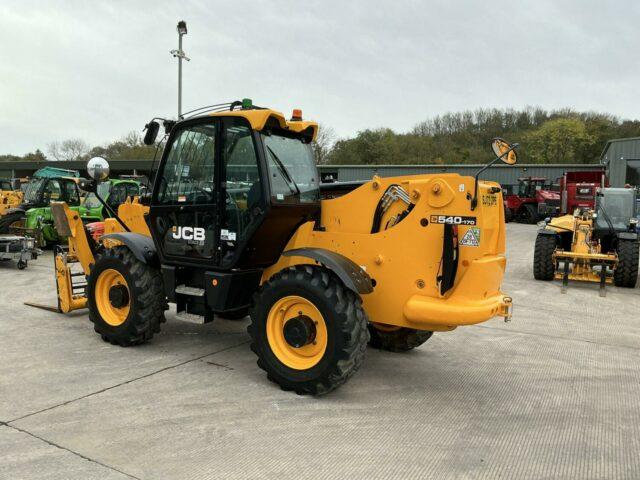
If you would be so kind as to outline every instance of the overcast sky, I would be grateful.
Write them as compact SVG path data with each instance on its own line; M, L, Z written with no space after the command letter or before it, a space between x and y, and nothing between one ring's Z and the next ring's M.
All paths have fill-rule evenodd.
M442 113L482 107L568 107L613 113L624 118L638 118L640 75L640 1L549 0L492 2L486 1L254 1L49 1L1 0L0 11L0 153L22 154L67 138L82 138L92 145L104 144L142 126L154 115L175 116L177 108L177 62L168 52L177 46L176 22L183 18L189 26L183 49L192 59L184 68L184 109L249 97L257 104L290 113L292 108L302 108L304 116L333 127L340 138L354 135L358 130L386 126L404 132L423 119Z

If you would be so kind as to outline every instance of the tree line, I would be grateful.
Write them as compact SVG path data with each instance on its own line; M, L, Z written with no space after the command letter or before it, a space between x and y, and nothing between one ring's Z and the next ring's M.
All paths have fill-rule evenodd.
M440 115L419 123L406 133L398 133L388 128L370 129L358 132L355 137L336 141L323 157L322 163L343 165L356 164L483 164L491 157L490 140L495 137L502 137L511 142L520 142L519 163L597 163L606 141L610 139L640 136L640 120L622 120L614 115L590 112L579 112L569 109L548 111L541 108L528 107L521 110L507 109L482 109Z
M368 129L358 132L353 138L337 139L332 127L321 125L313 148L318 164L352 165L383 164L485 164L491 154L489 145L492 138L497 137L520 143L519 163L597 163L606 141L610 139L640 136L640 120L622 120L614 115L591 112L578 112L571 109L547 110L540 108L528 107L520 110L508 109L482 109L444 114L419 122L409 132L399 133L388 128ZM94 156L102 156L111 160L153 158L155 147L143 145L141 133L133 131L121 138L104 146L91 147L81 139L70 139L49 143L44 154L40 149L22 156L0 155L0 161L85 160Z

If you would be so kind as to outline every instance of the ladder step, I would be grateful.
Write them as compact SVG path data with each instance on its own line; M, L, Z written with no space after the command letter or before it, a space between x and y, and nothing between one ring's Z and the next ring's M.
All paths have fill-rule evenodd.
M206 323L205 318L204 316L186 312L187 311L182 311L177 313L177 318L183 321L196 324L204 324Z
M180 285L175 288L175 293L184 295L200 297L204 297L205 293L205 290L200 288L192 287L184 285Z

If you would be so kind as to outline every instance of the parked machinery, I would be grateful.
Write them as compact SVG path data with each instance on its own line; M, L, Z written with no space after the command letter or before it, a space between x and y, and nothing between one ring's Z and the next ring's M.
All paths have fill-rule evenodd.
M540 177L524 177L518 179L518 189L516 193L506 195L504 199L505 219L508 222L514 220L523 223L534 224L544 217L556 215L559 211L560 201L560 196L558 192L553 191L548 188L548 179Z
M580 171L576 172L565 172L563 176L559 178L560 190L560 215L571 214L578 208L584 208L593 209L595 205L596 192L599 187L606 187L604 171Z
M322 188L340 188L342 196L321 201L319 178L310 146L319 126L303 119L297 110L289 121L279 112L253 106L249 100L218 106L218 111L168 124L169 135L147 206L134 201L121 206L117 217L105 220L105 233L94 243L77 215L63 204L53 205L57 223L67 223L70 250L55 257L60 299L65 308L87 305L95 330L109 343L126 346L144 343L159 331L169 302L176 304L178 319L204 324L217 316L244 317L249 311L251 346L269 379L300 394L323 394L343 384L360 366L368 343L392 351L407 351L427 341L434 331L448 331L498 316L511 317L511 300L499 290L506 263L501 189L497 184L455 174L421 175L374 179L346 192L334 183ZM494 161L516 162L515 147L500 139L493 140ZM67 257L77 260L87 278L87 285L75 290ZM92 159L87 170L97 182L107 179L108 165L103 159ZM152 145L160 127L154 120L148 124L145 142Z
M68 205L76 206L80 205L80 193L77 185L78 171L49 167L45 167L38 170L30 180L23 186L24 194L20 202L5 210L0 217L0 233L9 233L13 231L21 234L26 222L26 214L29 209L48 207L51 201L65 201Z
M620 188L597 189L595 209L584 207L576 209L573 215L568 215L545 221L545 226L538 233L535 245L533 265L534 277L539 280L562 279L562 292L566 291L568 280L599 282L601 295L605 294L605 283L612 283L616 286L634 288L637 282L639 245L636 230L637 220L635 216L635 190Z

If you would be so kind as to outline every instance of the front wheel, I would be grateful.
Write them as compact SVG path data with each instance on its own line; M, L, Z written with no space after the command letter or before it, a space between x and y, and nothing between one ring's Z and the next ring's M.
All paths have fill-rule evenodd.
M250 314L252 322L248 328L251 339L251 348L258 357L258 366L267 372L268 378L279 385L284 390L292 390L299 394L321 395L329 392L341 385L358 369L363 361L369 336L366 317L360 297L346 287L334 273L323 267L305 265L288 268L276 274L263 285L255 296Z
M87 289L89 316L96 332L100 334L103 340L115 345L128 346L140 344L149 340L160 331L160 325L164 320L164 312L166 300L163 290L161 275L158 270L138 260L128 248L124 247L106 248L96 256L96 261L87 279Z
M553 235L538 233L535 243L534 250L533 268L534 278L537 280L549 281L554 279L555 273L555 263L553 257L557 243L557 237Z
M618 262L614 271L614 284L618 287L635 288L637 282L639 257L639 246L637 241L624 240L620 239L618 243L617 250Z

